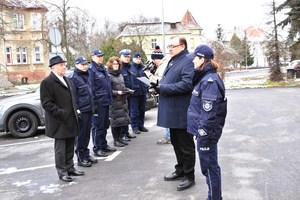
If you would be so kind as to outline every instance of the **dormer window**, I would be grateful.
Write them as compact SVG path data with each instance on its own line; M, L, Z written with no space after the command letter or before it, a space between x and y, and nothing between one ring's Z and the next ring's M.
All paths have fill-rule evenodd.
M176 23L171 23L171 29L176 29Z

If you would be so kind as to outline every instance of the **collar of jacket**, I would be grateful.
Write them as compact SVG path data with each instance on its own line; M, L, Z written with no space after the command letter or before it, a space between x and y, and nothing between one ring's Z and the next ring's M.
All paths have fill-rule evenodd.
M93 61L91 62L92 66L93 66L99 71L104 71L105 69L104 65L102 64L99 65Z
M187 49L186 49L182 51L173 57L172 56L171 60L175 61L182 58L183 57L184 57L189 53Z
M216 73L217 72L215 68L214 70L211 64L211 62L208 62L204 68L205 69L199 70L195 70L195 72L193 78L193 83L194 87L206 74L212 73Z
M108 70L108 73L114 76L119 76L121 72L119 71L121 70Z
M133 67L134 65L137 69L142 68L142 64L138 64L133 62Z
M131 64L129 63L122 62L122 68L130 68Z
M78 74L87 75L88 75L89 71L88 73L88 69L87 71L83 71L79 69L76 67L75 66L74 73Z

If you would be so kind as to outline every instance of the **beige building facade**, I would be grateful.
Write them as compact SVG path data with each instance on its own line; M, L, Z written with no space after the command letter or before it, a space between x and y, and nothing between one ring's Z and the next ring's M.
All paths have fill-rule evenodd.
M23 1L17 0L4 0L0 2L0 45L0 73L7 75L9 80L14 83L23 82L37 82L43 79L49 69L48 64L48 54L49 54L47 38L48 38L48 32L46 19L45 15L48 9L38 1L27 0Z
M184 36L187 40L189 52L190 51L194 50L195 47L201 43L202 33L202 28L198 24L188 9L180 22L163 22L165 23L158 22L134 23L130 23L126 25L121 33L118 37L122 43L130 44L134 41L141 46L145 53L148 59L150 59L151 52L155 49L155 46L159 45L161 49L167 56L168 52L167 47L169 41L171 37L176 36Z

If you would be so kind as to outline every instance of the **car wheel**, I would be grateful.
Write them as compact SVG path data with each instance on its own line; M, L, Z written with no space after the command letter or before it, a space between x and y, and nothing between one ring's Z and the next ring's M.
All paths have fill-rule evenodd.
M8 126L10 133L16 137L21 138L29 137L33 136L36 132L38 127L38 122L36 116L30 112L26 111L18 111L11 116L8 122Z

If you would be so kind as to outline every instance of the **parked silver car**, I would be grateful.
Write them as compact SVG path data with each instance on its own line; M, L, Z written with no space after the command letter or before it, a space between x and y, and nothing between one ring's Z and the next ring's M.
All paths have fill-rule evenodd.
M39 126L45 126L45 113L40 101L40 91L38 87L35 91L27 94L13 96L0 100L0 132L10 132L14 136L20 138L31 137L35 134ZM151 94L147 95L146 110L148 110L156 106L157 102L156 98Z
M27 94L13 96L0 100L0 132L9 132L15 136L15 137L22 138L33 136L36 132L39 126L45 126L45 120L44 111L41 105L40 98L40 93L39 88L35 91Z

